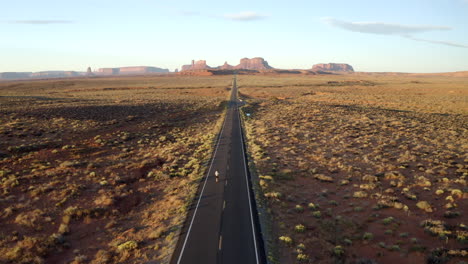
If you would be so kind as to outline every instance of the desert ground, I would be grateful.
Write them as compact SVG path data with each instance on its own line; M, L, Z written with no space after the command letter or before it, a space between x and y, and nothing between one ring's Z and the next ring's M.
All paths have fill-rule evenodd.
M256 196L260 206L267 212L267 252L271 263L465 263L467 257L468 171L468 77L447 75L375 74L356 73L339 75L238 75L240 97L247 104L242 108L251 170L255 176ZM214 138L221 126L232 76L166 76L88 78L0 82L0 263L167 263L173 251L180 228L213 149Z
M468 172L468 77L404 74L393 75L356 73L348 75L320 76L239 76L238 83L241 96L247 103L243 110L251 162L250 168L259 177L257 199L267 208L272 226L269 230L268 253L272 263L466 263L468 237L468 189L466 183Z
M215 136L222 122L231 76L212 77L142 76L138 77L92 78L6 82L0 83L0 232L0 263L167 263L172 253L183 220L211 154Z

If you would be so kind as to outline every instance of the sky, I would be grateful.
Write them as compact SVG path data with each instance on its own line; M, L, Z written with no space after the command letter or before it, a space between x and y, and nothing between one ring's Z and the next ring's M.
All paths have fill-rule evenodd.
M349 63L357 71L386 72L437 72L468 71L468 0L290 0L286 1L264 0L211 1L203 0L86 0L74 1L52 0L0 0L0 72L17 71L74 70L84 72L89 65L93 69L105 67L136 66L154 66L173 70L194 60L206 60L209 66L222 65L225 61L236 66L241 58L264 57L274 68L293 69L309 69L316 63Z

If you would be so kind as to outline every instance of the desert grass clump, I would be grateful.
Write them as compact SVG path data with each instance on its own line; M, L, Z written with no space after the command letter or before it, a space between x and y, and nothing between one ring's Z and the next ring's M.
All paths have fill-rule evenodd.
M353 197L356 198L364 198L368 197L368 196L367 192L363 191L356 191L355 193L354 191Z
M461 212L459 211L446 211L443 216L446 218L455 218L461 216Z
M38 225L40 220L41 220L44 213L43 211L39 209L35 209L35 210L18 214L16 218L15 219L15 223L24 226L38 230L40 230L41 228L42 227Z
M392 251L400 251L401 250L400 246L395 244L395 245L390 246L389 249Z
M462 191L459 189L452 189L451 192L451 196L453 197L462 198L463 196L463 191Z
M419 209L424 210L424 211L429 213L433 212L433 210L430 204L426 201L419 201L416 205Z
M399 236L403 238L405 238L409 237L409 233L407 232L402 232L404 233L400 233Z
M347 238L344 238L346 239L343 239L343 243L346 245L350 246L354 243L353 242L351 239Z
M403 188L402 193L407 199L412 200L417 200L417 195L413 193L408 189L410 188Z
M127 241L118 245L117 248L120 251L130 251L138 248L138 243L136 241L130 240L131 241Z
M268 198L280 199L282 196L280 192L267 192L269 193L265 193L264 196Z
M318 174L314 175L314 178L323 182L330 182L330 183L334 181L334 179L332 177L321 174Z
M296 212L301 213L305 210L304 209L302 205L296 205L294 209L295 209Z
M445 224L445 222L438 220L423 220L420 225L424 228L425 232L426 232L434 236L438 236L441 239L446 240L450 234L451 235L452 235L452 231L446 229Z
M300 262L308 262L309 260L309 259L308 255L301 253L297 255L296 259Z
M391 217L388 217L382 220L382 222L384 225L388 225L394 222L395 219L394 218L390 216Z
M345 254L345 250L344 249L341 245L338 245L334 247L332 251L332 254L337 257L341 257Z
M363 240L372 240L374 236L373 235L373 234L369 232L365 232L363 235Z
M293 241L289 236L280 236L279 239L281 241L287 245L290 246L288 245L292 245Z
M296 225L294 229L296 232L301 233L305 232L306 229L304 225L300 224L298 225Z
M0 260L5 261L5 263L20 263L43 264L44 262L43 256L48 253L48 246L46 242L40 239L35 237L25 236L22 240L18 241L12 248L4 248L0 249L0 253L2 253L2 257L0 257Z
M468 242L468 233L467 231L457 230L456 233L456 240L461 243L463 244L467 244Z
M321 215L321 211L316 211L312 212L312 215L316 218L321 218L322 214Z

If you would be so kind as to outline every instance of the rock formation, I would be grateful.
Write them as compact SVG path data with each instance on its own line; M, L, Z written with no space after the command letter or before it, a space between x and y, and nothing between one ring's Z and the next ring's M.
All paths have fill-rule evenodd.
M94 75L92 71L91 67L88 67L86 72L86 76L93 76Z
M118 68L99 68L98 71L99 74L102 75L116 75L120 73L120 69Z
M120 67L119 70L120 70L120 74L136 74L155 73L165 73L169 72L169 70L156 67L142 66L139 66L135 67Z
M218 69L225 70L231 70L235 68L234 66L230 65L226 62L221 66L217 68L220 68Z
M236 69L257 70L264 70L273 69L273 67L269 66L267 61L266 61L262 58L258 57L250 59L246 58L241 59L239 65L235 66Z
M201 60L194 62L196 61L192 60L192 64L188 65L183 65L181 70L183 71L192 70L202 70L211 69L211 67L206 64L206 60Z
M334 72L354 72L354 70L352 66L348 64L329 63L327 64L317 64L313 65L312 70L313 71L317 71Z
M36 72L32 73L30 77L33 78L60 78L73 77L80 76L80 73L73 71L44 71L40 72Z
M191 65L183 65L181 71L200 70L216 69L221 70L232 70L236 69L243 70L266 70L273 69L263 58L258 57L250 59L246 58L241 59L239 65L235 66L230 65L226 62L221 66L213 68L207 65L205 60L193 61Z

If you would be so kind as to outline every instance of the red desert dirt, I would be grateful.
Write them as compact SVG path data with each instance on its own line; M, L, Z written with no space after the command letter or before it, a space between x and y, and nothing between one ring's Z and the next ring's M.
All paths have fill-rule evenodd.
M391 75L358 73L334 76L240 76L238 81L242 96L247 103L244 109L251 159L251 167L258 175L257 198L269 214L271 223L266 233L269 239L269 258L280 263L462 263L467 258L468 228L468 190L466 185L468 153L468 78L442 75L414 75L402 74L397 78Z
M268 259L273 263L441 263L460 264L467 259L468 167L468 75L461 73L433 74L335 73L321 70L348 69L345 65L323 65L315 70L243 70L237 79L240 95L245 104L242 109L251 173L266 243ZM167 263L172 255L183 221L213 149L214 137L220 128L232 79L232 66L226 64L220 69L188 69L179 74L136 76L118 76L0 82L0 263ZM207 62L192 64L205 67Z
M1 179L0 200L0 263L144 263L148 261L167 263L172 253L185 213L211 154L214 137L222 120L223 107L231 77L206 78L158 77L144 77L50 80L0 83L0 175Z

